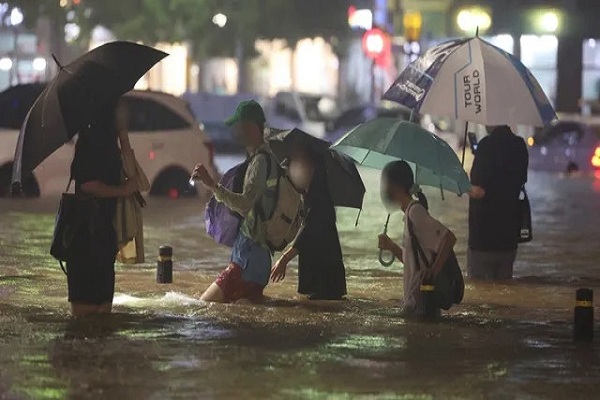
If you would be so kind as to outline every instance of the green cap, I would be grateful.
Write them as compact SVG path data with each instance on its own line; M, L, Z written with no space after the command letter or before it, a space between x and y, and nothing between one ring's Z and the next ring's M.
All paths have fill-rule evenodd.
M243 121L249 121L254 122L259 125L263 125L266 121L265 115L263 110L259 103L254 100L247 100L239 103L236 109L234 114L225 120L225 125L231 126L238 122Z

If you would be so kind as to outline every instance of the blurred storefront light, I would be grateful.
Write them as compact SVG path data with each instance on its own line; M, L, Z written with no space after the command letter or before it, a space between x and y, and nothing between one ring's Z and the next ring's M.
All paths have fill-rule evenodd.
M485 32L491 27L492 23L492 19L491 14L487 11L483 9L479 8L469 8L461 10L458 14L456 21L458 26L463 32L468 33L472 33L474 34L477 29L480 32Z
M499 34L501 35L497 35L490 38L490 42L494 45L503 50L507 52L512 54L514 50L514 38L509 34Z
M46 60L45 59L41 57L38 57L34 59L32 63L32 66L34 70L40 72L45 71L47 64Z
M219 14L214 15L212 19L213 24L214 24L220 28L222 28L226 26L228 20L227 16L221 13L217 13Z
M362 29L367 30L372 28L373 24L373 12L369 9L358 9L354 6L350 6L348 10L348 22L349 26L353 29Z
M12 9L12 10L9 17L9 22L11 26L16 26L20 25L23 21L24 17L23 14L19 8L16 7Z
M559 14L555 11L545 11L538 16L538 20L537 24L540 31L547 33L555 33L559 29L560 25L560 19Z
M79 38L81 31L81 30L80 26L75 23L67 23L64 28L65 40L67 43L71 43L75 41Z
M11 59L7 57L2 57L4 58L0 58L0 70L4 71L8 71L12 68L13 64L13 63Z

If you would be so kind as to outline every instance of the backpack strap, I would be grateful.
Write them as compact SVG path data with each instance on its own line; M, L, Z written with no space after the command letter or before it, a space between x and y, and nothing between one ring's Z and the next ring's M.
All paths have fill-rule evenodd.
M272 154L265 150L261 149L252 157L255 157L260 154L264 155L267 161L267 172L266 191L272 190L274 193L275 199L273 199L273 205L277 204L277 196L279 189L279 182L280 174L279 165L275 162L273 162L273 158ZM267 211L263 208L262 199L255 205L255 210L258 217L263 221L267 221L272 215L267 215Z
M425 267L428 269L431 267L424 251L414 231L414 226L409 216L410 209L412 208L412 204L407 210L406 214L408 230L409 230L409 234L411 238L411 245L417 268L419 271L421 268L421 259L425 263Z

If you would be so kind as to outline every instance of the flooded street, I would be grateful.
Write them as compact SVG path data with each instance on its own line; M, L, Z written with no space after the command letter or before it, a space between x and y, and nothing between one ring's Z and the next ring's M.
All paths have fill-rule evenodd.
M204 234L203 203L200 199L171 200L151 198L145 216L147 265L118 266L114 316L75 321L68 319L66 279L57 262L48 253L58 199L0 200L0 399L380 399L595 399L600 385L600 338L593 344L574 344L571 324L576 288L600 289L600 179L531 173L528 188L534 216L534 242L521 246L513 282L505 284L467 284L464 303L448 312L439 324L405 321L399 318L399 300L402 296L402 266L381 267L377 261L376 236L382 230L386 214L379 199L378 171L361 170L368 192L357 228L357 210L339 210L338 219L348 277L348 298L339 302L309 302L297 294L295 265L282 284L270 284L266 291L269 300L264 306L209 305L196 300L228 262L229 249L214 245ZM448 193L442 201L438 190L428 189L432 213L454 230L459 240L455 250L465 270L468 200ZM155 260L159 245L171 244L175 255L174 284L155 284ZM391 237L399 237L402 229L402 215L395 214L390 225Z

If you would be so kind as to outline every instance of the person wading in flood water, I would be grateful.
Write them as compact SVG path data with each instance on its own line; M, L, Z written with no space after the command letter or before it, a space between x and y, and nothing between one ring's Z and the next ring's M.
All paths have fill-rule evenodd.
M490 135L481 140L477 147L471 171L471 182L473 186L470 194L469 225L468 276L473 279L486 280L507 280L513 277L513 266L517 253L520 221L518 204L521 189L526 182L529 158L525 141L514 134L508 126L488 127Z
M212 302L236 302L242 299L257 303L263 301L263 290L268 283L271 266L271 251L266 243L264 222L257 214L257 207L265 207L267 186L267 180L272 179L274 162L264 138L264 131L266 121L263 110L256 101L251 100L239 103L234 115L225 122L233 128L235 137L244 145L248 154L247 165L241 193L232 192L215 183L203 164L197 165L191 178L199 180L208 190L213 192L216 199L233 211L244 217L237 237L233 246L231 259L229 265L202 295L201 300Z
M395 161L386 165L382 173L382 194L385 202L392 206L400 207L404 214L405 225L402 246L397 245L385 234L379 235L379 248L393 253L396 258L404 264L404 282L403 317L422 317L425 313L425 304L420 288L423 281L436 276L451 255L456 241L455 234L428 213L428 204L425 196L415 184L413 173L408 163L404 161ZM429 268L424 267L426 260L417 260L413 248L413 239L410 233L409 224L411 224L413 233L423 249L428 259ZM416 194L418 201L413 200Z
M98 207L89 218L90 229L85 229L74 238L73 247L76 253L66 261L69 300L72 308L72 315L77 317L95 313L110 313L114 294L115 278L114 266L118 249L117 236L113 223L117 205L117 198L126 197L135 193L138 189L136 180L121 181L122 166L120 150L116 140L118 136L122 148L129 147L125 104L115 100L96 108L90 122L79 134L71 167L71 176L75 183L75 192L93 197Z
M298 275L298 292L309 296L310 300L339 300L346 295L346 289L345 270L338 232L336 226L336 213L327 182L327 172L324 157L306 148L299 148L290 158L289 175L296 188L305 192L305 201L308 212L304 224L290 249L283 253L272 269L271 276L274 283L285 279L287 264L299 254Z

